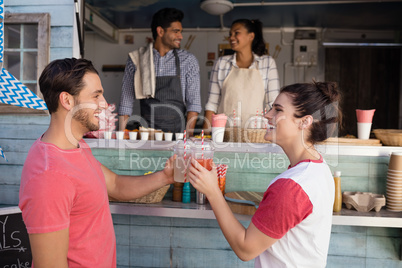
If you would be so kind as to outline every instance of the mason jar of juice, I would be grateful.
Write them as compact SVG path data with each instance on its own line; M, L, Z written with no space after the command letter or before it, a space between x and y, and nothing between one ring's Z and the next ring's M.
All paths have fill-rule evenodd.
M194 143L194 144L191 148L191 157L193 158L208 170L212 170L212 165L214 153L214 149L211 143L209 142L205 142L203 143L198 141Z
M188 164L190 163L189 159L191 158L191 144L190 142L186 142L186 146L184 145L184 141L182 140L178 140L180 141L177 141L173 148L174 153L176 156L176 158L174 162L174 181L177 182L184 183L186 178L185 177L188 171Z

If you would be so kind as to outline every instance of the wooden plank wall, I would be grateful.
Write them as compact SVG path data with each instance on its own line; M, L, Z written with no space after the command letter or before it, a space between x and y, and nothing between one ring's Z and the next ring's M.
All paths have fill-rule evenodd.
M74 4L74 0L56 0L58 1L50 0L4 0L5 7L3 11L13 13L49 13L51 18L51 42L50 61L62 58L71 58L73 55L73 36L78 33L73 32L73 28L75 17Z
M118 267L124 268L131 267L253 267L253 261L243 262L237 258L224 238L215 220L207 220L179 218L120 215L114 214L113 218L117 241ZM402 267L402 263L399 259L401 248L401 230L396 228L375 228L344 226L333 226L327 267ZM50 117L42 116L0 116L0 143L9 161L0 158L0 204L17 205L20 179L23 164L30 146L47 128ZM227 191L243 190L264 191L270 181L287 167L288 163L283 154L253 154L216 152L214 162L229 163L227 179ZM324 156L333 170L342 170L342 191L367 191L384 194L388 161L388 157ZM129 174L136 175L155 170L161 169L165 159L171 155L169 151L135 150L127 150L120 152L116 149L92 149L98 160L119 174ZM248 226L249 222L242 222L244 226ZM193 192L192 200L196 199Z
M341 132L341 135L350 134L357 136L356 114L355 109L376 109L373 119L372 129L380 128L387 129L399 129L399 122L400 106L399 108L401 85L400 79L401 67L401 48L385 47L368 47L352 48L326 48L325 53L325 77L327 81L337 81L343 94L343 98L341 106L344 112L344 128Z

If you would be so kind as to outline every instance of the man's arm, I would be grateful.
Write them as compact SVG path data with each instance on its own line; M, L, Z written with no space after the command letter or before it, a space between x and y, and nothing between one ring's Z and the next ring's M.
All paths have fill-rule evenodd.
M216 114L215 113L215 112L208 110L206 110L204 116L204 121L203 126L204 132L206 135L210 135L211 134L212 120L212 115Z
M107 187L108 194L109 196L121 201L130 200L142 197L168 184L172 184L174 182L173 173L173 165L174 157L170 157L166 162L165 168L162 170L148 175L138 176L119 175L115 173L106 167L102 163L101 167L104 174Z
M123 78L121 94L120 99L118 112L119 118L119 130L124 131L126 127L129 118L132 113L135 96L134 82L135 66L129 56L127 61Z
M189 61L185 76L185 101L187 112L187 122L186 126L187 136L189 137L193 136L195 126L197 121L198 115L202 111L201 102L201 92L200 75L200 71L198 61L194 55L190 54L190 56L186 59Z
M188 112L187 113L187 123L186 128L187 136L189 137L193 136L195 126L197 121L198 115L198 114L199 113L190 111Z
M62 268L68 268L67 257L69 242L69 229L67 228L65 229L49 233L29 234L29 238L31 247L33 261L35 268L49 267Z
M120 131L124 131L127 125L129 117L129 115L120 115L119 118L119 129Z

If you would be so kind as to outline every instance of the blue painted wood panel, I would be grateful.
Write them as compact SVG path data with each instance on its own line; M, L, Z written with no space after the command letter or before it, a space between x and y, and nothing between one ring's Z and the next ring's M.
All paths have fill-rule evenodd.
M75 19L74 1L70 1L71 4L61 5L37 5L33 6L29 5L19 6L9 6L5 2L5 12L16 13L49 13L51 17L51 27L58 26L68 26L72 27Z
M66 5L71 4L71 0L4 0L5 5L8 6L20 6L29 5L34 6L38 5L41 6L50 5L54 6L61 5Z

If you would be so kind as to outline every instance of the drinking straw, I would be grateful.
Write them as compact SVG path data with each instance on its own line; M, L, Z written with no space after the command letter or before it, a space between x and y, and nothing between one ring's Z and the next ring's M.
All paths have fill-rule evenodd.
M236 127L236 116L235 109L233 109L233 117L234 123L234 127Z
M202 159L204 159L204 130L202 130L201 139L201 145L202 155Z
M184 159L184 163L186 163L186 130L184 130L184 138L183 136L184 140L184 153L183 157ZM184 182L187 182L187 172L185 171L187 171L185 168L184 178Z
M255 128L257 128L257 118L259 113L258 112L258 108L256 112L255 123Z
M217 167L217 172L218 180L218 184L220 187L221 172L221 164L218 164Z

